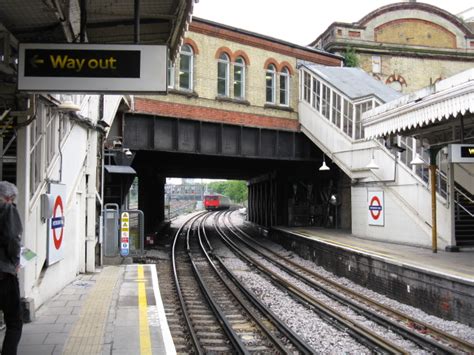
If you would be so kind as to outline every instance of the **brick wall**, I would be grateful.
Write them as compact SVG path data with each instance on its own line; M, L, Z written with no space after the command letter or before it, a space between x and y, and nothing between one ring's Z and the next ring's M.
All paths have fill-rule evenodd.
M145 113L169 117L183 118L199 120L203 121L216 122L254 127L268 128L292 131L299 131L299 121L292 119L282 118L252 114L227 110L223 110L193 105L187 105L174 102L166 102L152 99L140 98L136 98L134 103L135 107L135 112L140 113Z
M313 42L326 50L343 54L347 47L353 48L359 57L360 67L385 83L389 77L398 78L407 83L400 86L403 93L413 92L429 85L437 80L445 78L474 67L474 47L470 47L470 41L474 41L474 33L468 28L455 16L432 5L419 3L408 3L404 2L383 6L371 12L358 22L352 24L335 22ZM372 61L372 56L381 56L381 73L373 73ZM353 36L353 32L361 32L360 39Z
M402 88L404 93L410 93L430 85L440 78L444 79L463 71L470 69L474 66L474 57L472 61L456 61L444 60L437 58L420 58L397 55L380 55L381 59L381 73L377 74L378 78L385 83L388 78L392 75L397 76L402 76L406 83ZM368 73L372 73L372 54L366 53L359 53L359 59L360 67Z
M330 65L340 65L341 60L332 55L325 55L317 52L305 50L303 47L287 45L247 34L211 26L206 24L194 22L186 36L184 43L191 45L195 53L193 69L193 92L185 92L179 89L178 85L166 95L156 96L145 95L137 96L134 109L139 112L176 117L181 117L215 121L221 119L225 122L253 126L292 130L298 130L299 125L297 112L298 96L298 82L297 59L303 59ZM289 105L279 105L279 76L277 72L276 101L274 105L266 104L266 65L271 62L275 64L278 71L287 68L290 74ZM223 51L231 58L230 73L229 96L225 98L218 97L217 88L217 59ZM236 100L233 90L233 63L238 56L243 57L246 63L245 76L245 96L243 100ZM174 77L175 84L179 83L179 62L177 62Z

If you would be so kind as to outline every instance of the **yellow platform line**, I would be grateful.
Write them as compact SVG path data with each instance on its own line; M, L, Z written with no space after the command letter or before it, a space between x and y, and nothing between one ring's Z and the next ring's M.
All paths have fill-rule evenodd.
M139 315L139 326L140 348L140 354L145 355L152 355L150 333L148 319L147 311L148 305L147 306L146 286L145 288L146 279L144 278L144 274L143 265L138 265L137 272L138 280L138 293Z
M320 235L311 234L307 232L302 230L298 230L297 232L302 235L313 239L317 239L325 242L331 244L341 246L345 248L352 249L361 252L374 255L377 255L384 258L390 259L394 259L393 256L387 253L363 248L349 244L344 243L333 240Z

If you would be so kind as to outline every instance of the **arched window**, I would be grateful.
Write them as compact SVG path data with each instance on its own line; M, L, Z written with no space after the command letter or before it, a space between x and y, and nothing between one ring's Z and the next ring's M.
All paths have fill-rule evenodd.
M288 69L286 67L281 70L280 75L280 84L279 88L280 94L280 105L288 106L289 104L289 95L290 85L289 87L290 82L290 78Z
M275 65L271 64L267 67L266 72L266 102L274 104L275 103L276 75L276 70Z
M217 88L219 96L229 96L229 72L230 62L229 57L226 53L222 53L219 57L218 62L218 73Z
M244 99L245 97L245 62L242 57L238 57L235 61L234 66L234 97L240 99Z
M180 52L179 75L179 88L185 90L191 91L193 88L193 48L189 45L183 45Z

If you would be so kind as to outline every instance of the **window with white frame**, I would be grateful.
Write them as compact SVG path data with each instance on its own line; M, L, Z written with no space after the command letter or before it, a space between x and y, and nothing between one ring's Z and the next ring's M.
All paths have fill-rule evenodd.
M353 118L354 114L353 105L349 100L345 99L344 98L343 123L343 132L347 134L349 137L353 138Z
M238 57L235 61L234 66L234 83L233 87L234 91L234 97L238 99L244 99L245 97L245 62L242 57Z
M219 57L218 62L218 70L217 87L217 91L219 96L229 96L229 77L230 61L229 57L226 53L222 53Z
M320 109L320 102L321 98L320 87L320 81L313 77L312 80L312 105L318 112Z
M266 102L269 103L274 104L275 102L276 90L276 67L272 64L271 64L267 67L266 72Z
M330 88L326 85L322 84L322 107L321 112L323 116L329 119L330 117L330 92L331 92Z
M289 72L287 68L283 68L281 72L279 77L280 79L280 86L279 84L280 90L279 89L280 98L280 105L287 106L289 105L289 99L290 83L290 79Z
M193 88L193 48L189 45L183 45L180 52L179 75L179 88L183 90L187 90L191 91Z
M309 73L305 72L304 71L303 90L303 100L309 103L311 103L310 92L311 94L311 76Z
M332 96L332 122L339 128L341 128L341 118L342 114L341 110L341 95L337 94L334 90Z
M173 62L169 59L168 58L167 74L167 78L168 88L174 88L175 86L175 66Z
M362 114L367 111L372 109L373 108L373 104L372 100L357 104L356 105L355 127L355 139L359 139L364 138L364 133L362 125Z

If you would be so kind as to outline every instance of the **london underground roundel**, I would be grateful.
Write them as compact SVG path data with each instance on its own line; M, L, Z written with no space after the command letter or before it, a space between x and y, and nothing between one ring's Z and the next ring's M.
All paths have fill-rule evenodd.
M379 219L382 209L381 203L378 197L377 196L373 196L371 200L369 206L369 208L372 218L375 220Z
M368 224L378 226L384 226L384 191L369 191L368 194Z
M64 211L63 204L61 196L58 195L55 200L53 211L53 217L51 220L51 227L53 235L54 246L58 251L60 248L62 243L64 230Z

